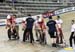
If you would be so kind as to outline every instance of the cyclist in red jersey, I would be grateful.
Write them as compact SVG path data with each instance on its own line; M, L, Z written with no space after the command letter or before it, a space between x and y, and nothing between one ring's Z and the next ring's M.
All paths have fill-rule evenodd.
M26 30L26 20L27 19L23 18L22 23L22 29L23 31ZM27 31L25 38L26 36L25 40L29 40L29 33Z
M40 18L38 23L40 28L41 33L40 38L40 43L45 43L46 45L46 37L44 36L46 36L45 32L46 28L43 16L42 18Z
M19 28L16 28L16 18L15 17L17 16L13 15L8 15L7 18L6 29L8 26L8 36L9 40L11 40L11 36L12 34L15 39L16 39L17 36L19 40L18 30L17 29Z
M23 18L22 23L22 30L25 30L26 26L26 20L27 19Z

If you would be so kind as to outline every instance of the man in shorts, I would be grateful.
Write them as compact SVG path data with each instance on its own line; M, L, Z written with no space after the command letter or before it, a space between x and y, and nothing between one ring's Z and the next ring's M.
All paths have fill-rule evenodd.
M48 23L47 21L48 32L52 40L52 47L56 47L56 23L53 19L52 21L52 16L50 16L49 19Z

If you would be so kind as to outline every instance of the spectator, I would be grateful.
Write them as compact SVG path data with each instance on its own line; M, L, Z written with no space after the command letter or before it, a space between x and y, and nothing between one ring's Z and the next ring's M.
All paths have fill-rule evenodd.
M74 41L74 46L75 44L75 21L73 19L72 21L71 31L70 40L69 38L70 46L71 47L73 47L72 43L73 45L72 38Z

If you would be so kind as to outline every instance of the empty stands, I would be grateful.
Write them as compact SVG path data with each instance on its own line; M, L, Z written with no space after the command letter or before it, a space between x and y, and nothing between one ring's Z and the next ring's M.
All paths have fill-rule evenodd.
M12 0L7 0L9 1L6 1L2 3L0 1L0 18L7 18L5 17L9 14L15 14L19 17L23 17L28 15L27 14L35 15L43 13L47 11L50 11L55 10L61 8L73 6L72 3L68 3L68 5L67 6L62 3L64 2L58 2L60 3L56 2L53 2L50 0L45 1L47 0L33 0L35 1L31 0L16 0L15 4L14 2L14 8L13 5Z

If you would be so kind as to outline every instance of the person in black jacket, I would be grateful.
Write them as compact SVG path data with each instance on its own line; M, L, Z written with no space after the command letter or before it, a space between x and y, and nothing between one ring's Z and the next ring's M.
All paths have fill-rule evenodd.
M27 20L26 18L26 20L27 24L26 22L26 30L24 31L23 38L23 42L25 42L27 31L29 33L30 37L30 42L31 44L34 40L33 35L32 29L33 30L34 21L35 21L31 16L29 13Z
M52 40L52 47L56 47L56 23L53 19L52 21L52 16L50 16L49 19L48 23L47 21L48 32Z

